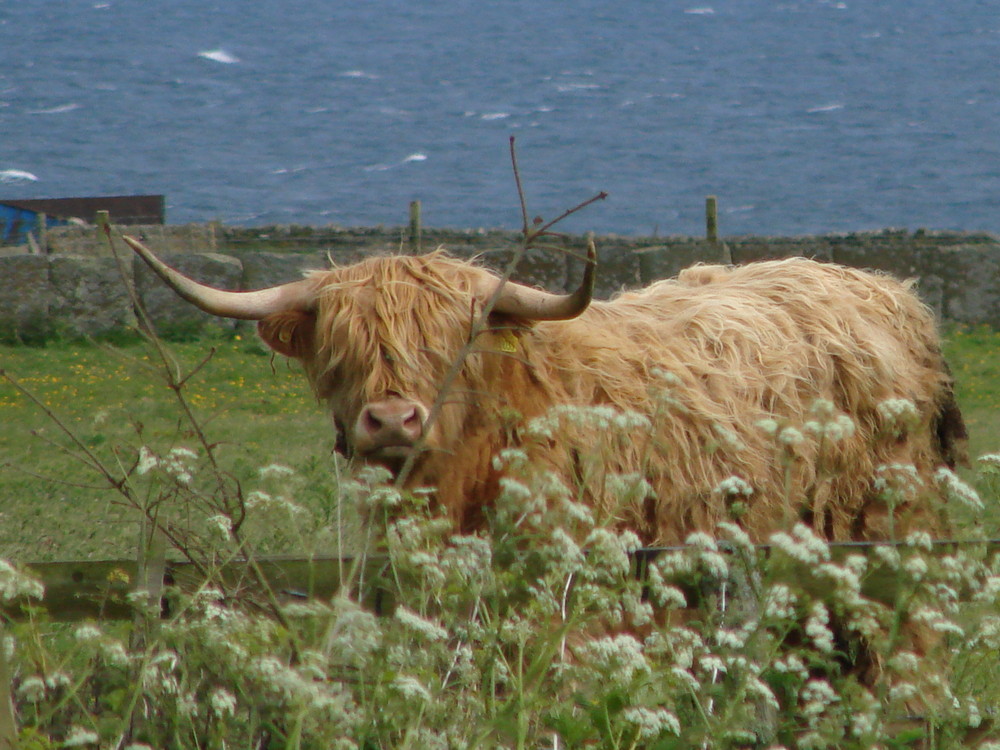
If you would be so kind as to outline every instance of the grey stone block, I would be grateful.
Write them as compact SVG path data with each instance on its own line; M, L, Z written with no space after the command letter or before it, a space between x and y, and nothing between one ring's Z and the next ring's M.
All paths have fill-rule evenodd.
M52 291L49 314L60 323L64 332L74 336L87 336L103 334L135 325L136 320L128 287L128 277L121 274L130 272L132 264L123 264L121 271L113 258L105 257L52 256L50 260L50 282Z
M49 312L50 305L49 268L48 257L39 255L23 254L0 257L0 278L3 282L0 286L0 339L11 341L33 339L49 335L53 332L52 321Z

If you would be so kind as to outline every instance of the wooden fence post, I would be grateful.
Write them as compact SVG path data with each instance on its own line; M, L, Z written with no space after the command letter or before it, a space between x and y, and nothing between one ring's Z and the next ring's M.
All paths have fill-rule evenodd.
M732 264L732 258L730 249L724 241L720 243L718 235L718 220L717 197L713 195L706 196L706 239L711 246L719 252L718 261L724 264Z
M409 209L409 245L411 252L419 252L421 245L421 204L419 200L415 200L410 202Z
M710 195L706 197L705 205L706 207L706 239L711 243L717 243L718 237L717 196Z

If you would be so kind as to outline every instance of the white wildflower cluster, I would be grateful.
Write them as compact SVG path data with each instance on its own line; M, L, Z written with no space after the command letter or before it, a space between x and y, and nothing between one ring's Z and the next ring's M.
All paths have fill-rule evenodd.
M171 693L177 693L177 681L173 676L178 664L178 654L172 650L168 650L155 655L146 662L142 667L140 675L142 683L148 690Z
M697 563L698 567L712 577L721 580L727 578L729 574L729 566L725 555L719 550L716 540L709 535L702 532L694 532L685 539L689 555Z
M302 671L271 655L264 655L251 660L246 667L246 674L258 683L258 688L268 693L287 705L317 710L330 709L340 702L339 686L315 680L308 674L309 670Z
M326 636L325 647L333 663L361 668L369 664L378 648L382 645L383 639L382 628L375 616L350 599L339 597L332 602L334 620Z
M849 440L855 434L855 423L849 416L841 414L823 421L815 420L808 420L803 426L804 431L813 436L818 440L833 443Z
M929 568L927 561L921 554L913 554L908 556L902 566L903 571L915 582L920 582L927 576Z
M559 506L559 512L565 517L568 522L573 522L585 527L594 527L595 521L591 507L583 503L574 501L565 495L560 494L561 500ZM550 496L555 493L550 492L546 492Z
M793 652L785 655L785 656L774 661L773 668L780 673L795 675L804 680L808 679L809 672L802 658L797 654Z
M686 413L690 410L675 394L677 387L683 384L681 378L671 372L655 366L649 373L657 380L650 386L650 398L658 405L657 414L674 412L682 414Z
M759 419L755 424L755 426L769 436L773 436L777 434L780 426L777 420L770 418Z
M167 455L159 460L159 468L172 477L180 484L189 485L193 479L192 473L198 454L189 448L178 447L172 449Z
M523 449L517 448L505 448L492 458L492 465L495 470L500 471L504 469L518 469L524 467L528 462L528 455Z
M136 470L139 475L145 475L159 465L159 458L146 446L140 446Z
M811 679L805 684L800 692L800 699L802 703L802 711L810 723L814 723L816 719L825 713L830 705L839 701L839 697L828 681L817 679Z
M216 514L206 519L205 523L210 537L219 542L228 542L232 536L233 527L231 518L224 514Z
M115 640L106 640L99 643L99 652L105 663L111 666L122 668L127 667L132 658L126 647L122 642Z
M895 506L912 498L923 488L923 483L917 471L916 467L911 464L893 463L876 466L876 477L873 483L874 488L882 500L891 506Z
M629 574L632 563L630 554L642 546L633 532L616 533L609 528L597 527L590 532L584 542L583 546L587 554L588 579L616 580Z
M736 432L732 428L716 423L713 426L713 430L721 445L731 451L736 452L745 450L746 445Z
M500 478L499 483L501 491L506 497L505 499L517 503L530 501L534 495L530 487L519 480L514 478L505 476Z
M209 706L213 714L220 718L235 715L237 707L237 701L234 695L226 689L221 687L217 687L211 691L209 698Z
M598 673L609 679L617 686L626 687L638 674L650 674L651 668L644 655L642 644L628 633L614 636L594 639L582 645L581 653Z
M74 631L74 637L77 641L86 642L99 640L103 637L103 633L94 623L86 622L76 627Z
M570 427L597 435L604 433L619 434L630 434L636 430L648 431L652 427L648 417L638 412L626 410L622 411L607 405L581 406L575 405L558 405L551 408L546 414L531 421L527 427L527 434L537 439L552 439L562 434L565 428Z
M549 537L540 552L549 564L552 571L557 575L564 577L575 573L584 567L586 560L584 552L574 539L562 526L553 529Z
M395 609L394 618L402 624L407 631L426 641L445 641L448 636L447 630L437 623L423 617L404 606L400 606Z
M793 528L791 535L781 532L770 535L769 541L775 548L780 550L793 559L808 565L817 565L830 559L829 545L804 524L798 522Z
M914 653L907 651L898 651L889 658L887 664L890 668L899 673L916 673L920 666L920 658Z
M979 466L980 471L989 474L996 474L1000 473L1000 453L981 454L976 460Z
M748 695L752 698L763 701L769 707L774 710L780 710L780 705L778 700L773 691L768 684L755 675L749 675L745 687Z
M714 654L704 654L697 660L697 665L700 670L707 675L711 676L713 682L719 674L725 674L728 670L726 662L720 657Z
M24 597L42 599L44 595L44 587L41 582L27 574L20 571L5 560L0 560L0 600L9 601Z
M791 619L795 617L798 598L791 588L782 583L776 583L769 587L766 592L762 607L763 616L770 620L782 621Z
M904 434L919 423L920 416L916 406L910 399L895 398L882 401L876 407L879 414L893 434L900 435Z
M721 628L715 631L713 638L717 646L735 651L743 648L753 628L753 622L747 622L744 627L733 629L729 629Z
M491 573L493 551L489 542L481 537L469 535L455 535L450 538L450 543L443 551L441 558L441 565L448 572L464 581L465 585L481 584Z
M898 570L901 564L901 557L899 552L895 545L889 544L878 544L873 547L873 554L879 561L891 570Z
M668 582L663 573L663 567L657 561L648 567L647 584L650 598L657 607L665 609L682 609L687 607L687 600L682 590L676 586Z
M293 518L302 516L306 514L305 509L295 503L287 496L275 496L269 493L258 490L253 490L246 495L246 509L260 513L277 513L286 515Z
M19 698L30 703L36 703L40 702L45 698L46 692L46 685L44 679L36 675L32 675L23 679L17 688L16 693Z
M721 522L716 526L719 532L735 549L747 552L753 552L756 548L748 534L742 528L736 524L728 522Z
M78 726L72 726L62 744L62 747L83 747L89 745L96 745L99 740L99 735L93 730Z
M393 679L391 684L393 689L405 699L419 703L428 703L431 699L431 693L420 680L415 677L406 675L398 675Z
M664 733L679 735L681 730L680 723L676 715L662 708L649 708L636 706L625 709L622 713L623 719L636 727L639 737L643 739L652 739L658 737Z
M925 531L916 530L909 533L905 540L906 546L916 549L920 549L929 552L933 550L933 539L929 533Z
M740 496L748 497L753 493L753 489L744 479L734 475L722 480L714 489L714 493L727 497Z
M823 579L831 585L830 592L836 602L853 612L868 612L868 601L862 595L862 577L867 570L868 560L864 555L850 555L841 564L827 562L820 564L816 570L817 577Z
M920 623L928 625L931 629L941 634L954 636L960 639L965 637L965 631L960 625L949 619L940 611L929 606L921 606L911 613L910 620L915 623Z
M952 471L945 467L940 467L935 473L934 478L944 495L947 502L961 505L975 511L980 511L984 510L984 505L977 492L962 480Z
M904 703L911 700L917 696L919 691L917 687L911 683L902 681L896 683L891 686L888 692L888 698L890 702Z
M811 606L804 628L806 634L820 652L828 654L832 653L834 649L834 636L829 627L829 614L824 604L819 601L814 601Z
M258 474L263 479L282 479L294 476L295 471L289 467L281 464L273 463L260 468Z
M622 506L639 503L648 498L654 498L656 494L649 482L640 474L636 473L621 474L611 473L605 478L605 493L610 497L616 498Z
M805 438L800 430L791 426L785 426L778 431L777 435L777 439L780 444L788 448L791 448L804 442Z

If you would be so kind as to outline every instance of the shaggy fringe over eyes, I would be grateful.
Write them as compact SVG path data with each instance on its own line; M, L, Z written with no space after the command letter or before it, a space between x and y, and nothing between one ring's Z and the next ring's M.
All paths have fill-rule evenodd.
M472 293L477 279L489 272L438 251L421 257L399 256L371 258L352 266L311 273L321 289L314 360L306 365L311 379L321 398L327 389L336 389L340 400L354 404L383 396L390 391L432 402L438 381L463 345L481 306Z

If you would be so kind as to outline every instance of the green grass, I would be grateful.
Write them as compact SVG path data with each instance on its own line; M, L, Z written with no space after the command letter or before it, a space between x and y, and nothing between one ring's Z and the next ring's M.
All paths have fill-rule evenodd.
M970 433L971 455L976 456L989 452L1000 452L1000 333L982 325L974 328L953 328L947 331L944 349L957 383L957 396Z
M0 367L42 403L36 405L5 379L0 382L0 559L31 560L98 558L131 554L136 540L135 513L118 505L118 496L81 468L82 447L73 444L45 411L50 409L97 457L113 466L128 459L117 447L146 445L197 447L198 437L184 421L174 393L165 383L151 348L138 342L113 348L87 343L53 343L44 347L0 346ZM252 335L167 344L182 374L195 371L184 391L209 441L217 444L239 480L249 480L261 465L276 461L323 471L330 460L333 436L329 420L312 397L299 367L281 358L273 358ZM973 456L1000 449L1000 333L985 328L949 330L945 349L958 383L958 396L970 430Z
M0 367L38 400L36 404L7 379L0 379L0 553L0 558L27 560L95 558L132 554L136 537L134 511L118 506L119 496L84 466L78 458L87 450L111 467L132 460L140 445L154 445L164 451L172 447L198 448L199 437L181 417L182 411L150 348L139 343L114 349L86 343L59 343L40 348L17 346L0 347ZM247 480L262 465L276 460L299 466L328 461L333 442L332 430L297 367L280 358L272 359L255 339L237 338L167 345L181 373L194 373L183 391L209 442L214 443L239 480ZM81 442L76 446L47 412L58 418ZM120 447L132 447L131 456ZM199 366L214 351L207 363Z

